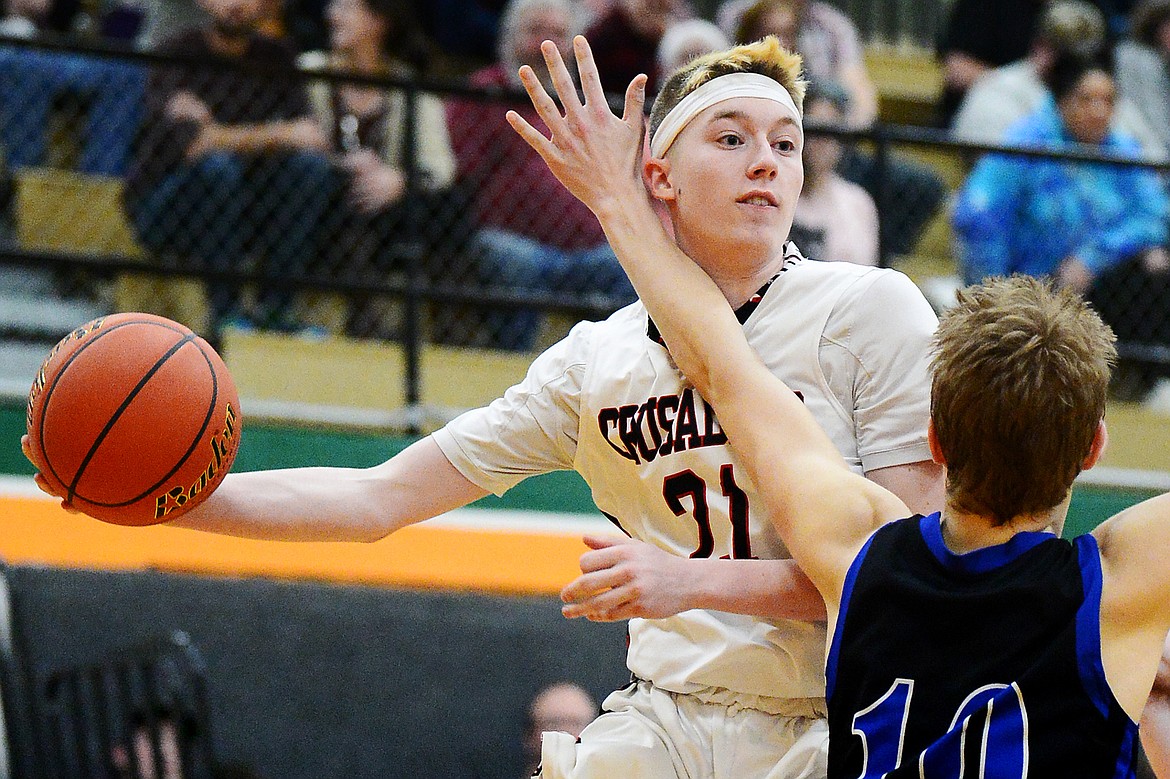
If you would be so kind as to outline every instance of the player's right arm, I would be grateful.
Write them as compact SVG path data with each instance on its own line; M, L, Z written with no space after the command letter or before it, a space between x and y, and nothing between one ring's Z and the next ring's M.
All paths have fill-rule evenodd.
M168 524L238 537L286 541L336 541L373 542L403 527L460 507L487 495L487 491L468 480L452 465L431 436L417 442L380 465L367 468L310 467L230 473L204 502ZM36 478L39 488L50 494L54 494L39 473ZM32 460L25 439L21 440L27 456Z

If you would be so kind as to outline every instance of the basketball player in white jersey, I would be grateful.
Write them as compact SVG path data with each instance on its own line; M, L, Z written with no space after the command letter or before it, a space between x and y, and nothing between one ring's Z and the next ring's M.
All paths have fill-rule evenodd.
M606 699L603 713L579 738L546 736L542 775L548 779L820 777L825 774L824 644L823 603L791 561L709 409L676 370L643 306L635 303L600 323L582 323L534 362L526 378L489 406L466 414L388 461L371 469L312 468L231 474L210 498L175 524L225 534L284 540L377 540L400 528L509 488L531 474L575 468L590 485L595 504L630 537L619 544L592 539L597 548L581 558L584 575L566 589L566 614L601 619L631 617L628 665L636 681ZM914 509L941 506L942 479L927 446L928 389L927 350L937 319L913 283L895 271L805 260L786 238L802 182L799 60L772 40L700 59L669 79L655 108L648 175L652 192L668 209L680 247L713 278L741 316L748 339L770 368L799 392L851 467L888 487ZM793 122L769 134L765 151L749 141L761 132L755 118L735 109L734 95L759 89L761 78L791 95Z

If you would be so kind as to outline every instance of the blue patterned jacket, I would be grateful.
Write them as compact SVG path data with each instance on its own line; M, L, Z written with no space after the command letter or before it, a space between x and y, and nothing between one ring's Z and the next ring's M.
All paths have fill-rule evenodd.
M1167 242L1170 200L1158 173L1144 168L989 154L977 164L958 196L952 218L958 258L965 281L971 284L989 275L1027 274L1041 276L1050 275L1065 258L1076 255L1096 275L1147 249ZM1037 112L1019 121L1006 132L1004 144L1056 150L1079 147L1066 131L1054 100L1049 96ZM1099 148L1105 154L1141 156L1140 147L1133 138L1111 131Z

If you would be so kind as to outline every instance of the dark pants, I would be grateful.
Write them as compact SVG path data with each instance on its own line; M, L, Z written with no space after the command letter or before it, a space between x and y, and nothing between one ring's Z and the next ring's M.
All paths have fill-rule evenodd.
M170 257L197 270L246 272L252 270L277 279L305 274L316 257L318 230L329 204L331 165L325 156L308 152L289 152L253 157L217 151L166 175L144 196L127 207L142 244L163 257ZM233 317L252 316L263 326L291 327L289 307L293 297L292 291L261 282L257 293L258 312L243 311L238 282L219 280L208 283L214 327Z

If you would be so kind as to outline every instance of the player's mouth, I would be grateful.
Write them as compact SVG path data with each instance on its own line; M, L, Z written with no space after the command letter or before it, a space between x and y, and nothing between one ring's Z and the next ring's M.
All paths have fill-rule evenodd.
M762 191L757 191L749 192L737 199L737 203L753 206L774 208L779 206L778 200L772 192Z

